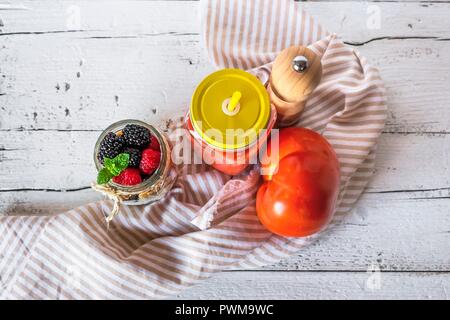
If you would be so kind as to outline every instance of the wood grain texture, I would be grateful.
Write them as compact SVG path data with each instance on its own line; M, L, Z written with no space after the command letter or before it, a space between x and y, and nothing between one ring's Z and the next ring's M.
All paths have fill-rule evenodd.
M34 1L25 3L31 10L2 10L3 34L0 38L3 77L0 83L0 130L35 129L100 130L115 120L127 117L142 117L157 119L185 111L195 85L212 69L201 47L195 1L170 2L170 10L165 10L167 4L163 1L122 1L106 2L77 1L82 14L82 31L68 32L66 25L67 10L73 2ZM368 42L356 48L374 64L379 67L387 88L391 108L386 130L390 132L446 132L450 126L448 102L450 95L447 84L450 80L450 41L444 41L449 28L445 13L450 11L450 4L431 4L425 8L419 3L380 3L381 17L380 29L367 29L367 3L305 3L305 9L320 17L328 28L339 33L345 41L353 43ZM345 14L352 12L352 19L347 19ZM174 95L170 88L178 88ZM100 11L102 16L96 17L95 13ZM428 36L431 29L433 36Z
M450 274L446 273L381 273L379 287L372 273L333 272L329 273L301 272L270 273L262 272L225 272L184 292L176 298L184 299L256 299L307 299L384 299L449 299L450 281Z
M291 258L259 271L240 271L226 272L182 294L184 298L449 298L450 246L450 90L450 40L449 2L312 2L301 3L305 10L318 17L326 28L337 33L379 68L387 89L389 108L388 122L380 141L375 176L352 214L319 241ZM37 0L0 3L0 214L54 214L101 197L87 187L95 175L91 152L95 141L101 130L114 121L126 118L137 118L162 126L164 120L184 113L196 84L212 70L201 44L197 1L103 1L65 1ZM366 285L370 265L383 270L380 290L369 290ZM367 26L369 13L380 9L380 27ZM78 9L80 14L79 25L75 18Z
M127 117L139 117L154 121L176 114L182 114L186 109L195 86L212 68L202 54L195 36L176 38L166 37L151 45L144 39L104 39L87 45L83 55L67 52L66 37L61 39L47 38L27 38L14 44L15 50L4 49L0 51L0 62L13 58L16 62L2 64L2 73L5 77L0 86L0 111L0 130L33 130L40 129L75 130L101 130L113 121ZM400 41L394 45L391 41L385 40L370 44L358 50L379 67L387 88L389 107L389 115L386 132L419 133L449 132L450 124L450 111L448 104L450 93L448 86L450 79L450 41L439 42L418 40ZM42 57L34 55L28 48L43 45L40 51L44 57L51 57L52 62L42 63ZM66 53L55 56L55 50ZM173 70L169 76L165 70ZM170 89L176 87L176 95Z
M95 169L93 161L93 146L101 132L95 131L53 131L0 131L0 171L5 174L0 174L0 190L18 189L28 187L39 189L73 189L87 187L95 177ZM450 135L446 134L423 135L409 134L395 134L385 133L381 137L378 147L376 173L367 190L371 192L394 192L406 190L423 190L445 188L450 188L450 149L444 147L450 145ZM154 119L142 117L151 123ZM156 120L155 125L162 124Z

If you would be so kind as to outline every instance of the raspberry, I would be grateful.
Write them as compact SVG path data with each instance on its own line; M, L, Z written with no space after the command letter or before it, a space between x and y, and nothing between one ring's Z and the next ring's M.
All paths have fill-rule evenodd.
M140 168L141 172L148 175L153 173L159 166L161 159L161 153L158 151L148 148L150 149L145 149L142 154L142 156L139 168Z
M114 178L112 180L116 183L121 185L125 185L129 186L138 184L142 182L142 179L139 170L135 168L128 168L123 171L117 176L113 177Z
M141 152L139 149L131 148L128 147L123 150L123 153L128 153L130 156L130 158L128 166L138 168L141 160Z
M107 157L112 159L113 158L117 156L122 151L124 146L124 142L123 138L111 132L109 132L101 142L97 156L97 157L101 164L103 164L104 158Z
M151 136L150 140L150 144L149 144L148 148L155 150L160 151L160 145L158 140L155 136Z
M131 147L142 148L140 149L147 147L150 142L150 133L148 129L144 127L137 125L133 124L129 124L124 127L123 132L123 137L127 146Z

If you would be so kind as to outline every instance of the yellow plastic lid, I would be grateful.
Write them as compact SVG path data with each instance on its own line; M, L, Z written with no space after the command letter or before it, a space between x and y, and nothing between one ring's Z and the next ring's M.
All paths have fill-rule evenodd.
M190 109L191 122L197 133L210 145L224 149L239 149L247 146L256 141L261 130L266 128L271 112L269 96L264 86L256 77L240 69L224 69L208 75L198 86L192 97Z

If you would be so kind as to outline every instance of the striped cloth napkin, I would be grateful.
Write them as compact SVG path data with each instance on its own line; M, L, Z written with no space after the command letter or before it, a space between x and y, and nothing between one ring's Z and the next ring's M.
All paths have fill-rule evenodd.
M271 234L258 222L255 211L255 193L259 184L258 172L254 169L233 179L205 165L184 165L176 167L178 178L172 190L159 202L144 206L123 206L107 232L104 217L113 208L110 200L92 203L55 216L13 216L0 218L0 299L132 299L169 297L217 272L232 268L252 268L274 263L294 253L317 238L318 235L301 239L285 238ZM341 188L334 224L340 220L354 205L373 173L377 141L385 122L387 112L384 87L377 71L355 50L346 46L334 35L328 33L294 1L246 0L201 0L201 8L204 42L212 62L219 67L235 67L250 70L266 83L270 72L270 63L279 51L290 45L307 45L322 57L323 71L322 81L309 100L299 125L321 132L330 142L337 152L341 168Z

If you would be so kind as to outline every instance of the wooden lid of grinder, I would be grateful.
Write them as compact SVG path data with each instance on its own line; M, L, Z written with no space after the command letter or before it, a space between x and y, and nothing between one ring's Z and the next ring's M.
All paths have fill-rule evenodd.
M320 83L322 74L322 67L320 59L313 51L305 47L299 46L293 46L283 50L276 58L273 64L270 81L272 89L279 97L287 102L295 102L305 100L318 85Z

